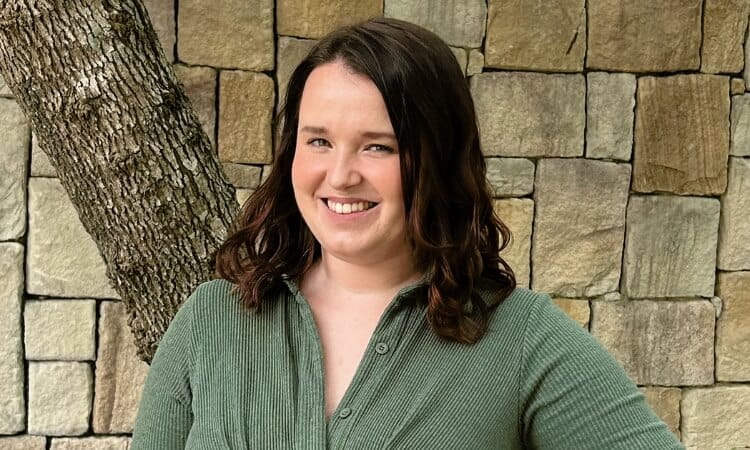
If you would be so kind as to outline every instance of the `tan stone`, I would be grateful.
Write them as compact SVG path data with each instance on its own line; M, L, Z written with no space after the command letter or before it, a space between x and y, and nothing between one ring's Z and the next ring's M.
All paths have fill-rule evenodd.
M750 3L746 0L706 0L703 25L703 39L701 55L701 71L709 73L733 73L740 72L743 68L744 63L743 46L750 10Z
M254 189L259 186L262 168L259 166L254 166L229 163L223 163L222 165L223 171L229 182L237 188L243 188Z
M631 196L628 206L624 264L624 290L630 298L700 296L711 298L714 293L716 250L720 207L718 199L670 196Z
M714 328L715 314L713 305L707 300L653 301L647 300L613 302L592 302L592 313L591 332L623 366L631 378L638 384L673 386L713 384L714 378Z
M717 321L716 336L716 376L718 381L750 381L750 328L747 321L750 316L750 272L719 272L717 279L717 293L723 303L721 315Z
M729 161L728 185L726 192L721 198L721 208L717 265L721 270L750 270L750 159L733 157Z
M41 434L53 436L70 435L81 435L87 431L91 408L92 386L92 376L91 369L88 363L80 362L29 362L29 414L28 433L33 434Z
M22 332L22 297L24 289L23 270L24 247L17 243L0 243L0 301L0 366L0 422L0 434L11 434L19 432L25 429L26 416L24 386L24 371ZM0 439L0 449L4 442Z
M750 156L750 94L732 96L731 101L731 143L730 154L734 156Z
M634 72L660 72L698 69L700 62L702 0L663 0L656 2L637 0L588 0L588 50L586 63L588 68L604 70Z
M730 94L735 95L743 94L745 91L745 82L743 78L731 78L730 87Z
M373 17L381 16L383 12L383 0L276 0L277 33L281 35L314 38L320 38L332 31L342 26L352 24Z
M642 192L671 192L679 194L714 195L723 193L726 186L727 159L729 148L729 116L730 110L728 77L698 74L663 77L642 77L638 79L633 176L633 189Z
M622 73L618 74L612 74L601 72L588 72L587 77L587 101L586 156L590 158L613 159L629 161L633 142L633 129L636 83L635 75Z
M57 176L56 170L51 163L49 158L41 148L39 142L34 133L32 133L31 140L31 176L36 177L51 177L56 178Z
M466 72L467 76L471 76L482 72L484 65L484 56L482 52L476 49L470 49L468 56L467 68Z
M188 97L199 122L206 133L210 141L215 145L215 124L216 120L215 101L215 95L217 79L216 72L214 69L207 67L192 67L176 64L174 68L177 78L183 85L185 93Z
M440 36L447 44L462 47L477 48L481 47L485 31L487 12L486 2L482 0L385 0L384 11L384 16L405 20L416 24L428 29Z
M219 159L224 162L249 163L270 163L272 156L271 124L274 101L274 87L272 79L265 74L236 71L223 71L220 76L220 86Z
M268 164L263 166L261 177L261 185L267 180L272 170L273 166L272 164Z
M150 21L155 31L164 51L167 61L174 62L176 38L175 37L175 7L174 0L144 0L144 6L146 7Z
M0 146L0 241L18 239L22 237L26 231L26 191L27 163L29 154L30 128L18 104L12 99L0 98L0 135L2 139Z
M642 387L640 389L644 395L647 403L678 438L680 438L680 403L682 396L682 391L677 388L651 387Z
M547 0L489 0L488 26L485 47L485 62L488 67L509 69L572 72L582 72L586 45L586 16L584 0L557 0L553 8Z
M51 178L29 178L29 229L27 241L26 278L27 291L32 294L65 297L85 297L118 298L117 293L113 290L107 277L105 264L92 238L85 230L73 205L70 201L59 180Z
M306 57L317 41L280 36L278 40L277 65L277 69L276 74L278 82L279 90L278 102L280 106L285 99L289 81L293 72L302 60Z
M530 260L531 236L534 213L534 202L530 199L503 199L493 201L493 208L502 222L510 229L512 236L509 245L501 251L500 255L513 269L518 287L528 287L530 275Z
M128 326L124 306L121 302L102 302L99 329L99 349L96 362L96 392L94 400L93 423L93 432L111 434L132 432L148 369L148 365L137 357L132 335Z
M454 47L450 47L451 50L456 58L462 73L466 74L467 62L468 55L465 49L461 48Z
M534 175L535 169L534 163L530 160L522 158L486 158L487 170L486 177L494 191L494 195L498 197L517 197L527 195L533 192Z
M588 301L584 299L575 299L553 298L553 302L567 314L572 319L579 323L582 327L587 328L589 323L590 313L590 307Z
M0 437L0 449L7 450L46 450L46 439L44 436L40 436L20 435L22 436Z
M481 143L484 153L489 156L557 156L574 157L583 155L585 116L585 80L583 75L568 75L510 72L491 72L471 76L471 92L474 100L481 132Z
M682 436L683 442L688 449L736 449L741 447L750 448L750 386L742 385L719 386L703 388L689 389L684 390L681 407L682 423Z
M536 208L532 252L532 264L533 270L532 289L555 294L565 297L594 296L617 290L621 271L622 249L625 231L625 207L628 196L630 176L630 165L584 159L541 159L537 164L537 183L534 193Z
M73 438L52 438L50 450L129 450L131 438L125 437L109 437L95 436L97 437Z
M28 300L24 306L24 319L25 329L24 336L26 359L33 360L95 360L95 301L89 300L65 300Z
M190 64L260 71L273 69L274 53L273 15L274 7L274 0L225 0L217 2L208 2L201 0L179 0L178 31L177 43L179 60Z

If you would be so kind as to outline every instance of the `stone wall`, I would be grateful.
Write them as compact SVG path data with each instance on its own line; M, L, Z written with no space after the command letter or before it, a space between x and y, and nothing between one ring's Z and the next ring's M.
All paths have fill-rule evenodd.
M271 118L291 71L315 40L338 25L381 14L413 21L438 33L451 47L471 82L497 211L515 235L504 255L515 269L521 285L552 294L561 307L606 346L641 387L650 404L690 449L750 447L750 152L750 63L746 34L750 4L745 0L525 0L250 0L200 1L146 0L154 26L242 202L261 181L272 159ZM127 449L147 367L136 358L122 306L106 280L102 261L7 88L0 84L0 309L0 436L0 449Z

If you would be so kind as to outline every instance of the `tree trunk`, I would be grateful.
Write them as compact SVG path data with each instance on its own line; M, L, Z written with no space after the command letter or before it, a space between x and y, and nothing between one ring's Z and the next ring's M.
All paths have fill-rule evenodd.
M159 44L141 0L10 0L0 3L0 70L35 132L42 150L48 155L83 224L96 243L107 266L107 275L124 302L140 358L150 362L162 335L179 306L196 285L212 276L211 253L223 239L237 209L233 187L226 181L212 147Z

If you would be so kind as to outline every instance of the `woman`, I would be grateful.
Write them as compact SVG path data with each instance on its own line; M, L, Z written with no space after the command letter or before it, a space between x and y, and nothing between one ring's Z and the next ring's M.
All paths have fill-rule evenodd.
M163 338L150 368L132 442L133 449L199 448L203 449L390 448L417 449L561 448L683 448L667 428L644 403L644 397L619 366L591 336L552 304L548 295L517 288L512 270L498 255L510 239L509 231L493 213L471 95L464 77L449 48L435 34L403 21L379 18L341 29L322 39L292 74L282 114L282 130L272 174L244 206L235 230L216 255L218 279L202 284L180 309Z

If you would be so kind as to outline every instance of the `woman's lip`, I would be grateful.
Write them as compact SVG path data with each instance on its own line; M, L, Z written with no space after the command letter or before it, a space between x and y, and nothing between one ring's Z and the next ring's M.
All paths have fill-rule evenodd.
M323 201L327 201L329 200L333 202L340 203L356 203L360 202L379 203L370 200L358 198L351 198L331 197L320 197Z

